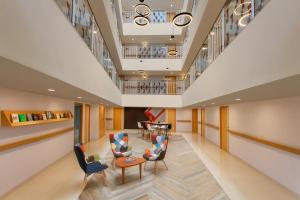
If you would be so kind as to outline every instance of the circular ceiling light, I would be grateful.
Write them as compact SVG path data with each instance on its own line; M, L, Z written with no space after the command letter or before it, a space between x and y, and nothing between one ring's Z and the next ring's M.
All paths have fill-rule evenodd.
M135 25L136 24L140 26L147 26L145 25L149 24L149 19L147 17L140 15L136 16L134 18Z
M239 19L238 24L239 26L243 27L247 26L249 22L249 18L251 17L251 14L247 13L249 14L247 14L243 16Z
M182 12L174 16L172 21L173 25L181 27L184 27L190 24L191 23L193 18L191 13L186 12Z
M251 1L247 1L247 2L242 3L237 6L234 11L234 14L240 16L245 14L251 11L251 5ZM243 6L248 7L250 6L250 8L247 8L244 12L243 9L245 7Z
M139 5L138 3L135 7L135 12L139 15L146 17L150 15L151 10L149 6L145 4L141 3Z
M172 49L168 51L168 55L171 56L177 56L178 51L176 49Z

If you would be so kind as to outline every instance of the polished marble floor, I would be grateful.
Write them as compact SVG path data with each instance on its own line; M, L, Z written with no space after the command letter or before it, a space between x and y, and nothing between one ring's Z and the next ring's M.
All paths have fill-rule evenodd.
M223 152L215 145L208 141L202 139L195 134L187 133L175 133L183 136L195 153L210 172L231 200L299 200L300 196L298 196L259 172L242 161L228 153ZM52 199L59 200L69 200L78 199L85 186L83 183L83 174L75 158L73 153L70 153L30 179L0 199L9 200L22 200L26 199L35 200L48 200ZM110 152L109 146L108 137L104 137L99 140L90 142L88 149L89 153L99 153L103 158ZM149 199L147 195L139 199ZM136 178L135 173L132 178Z

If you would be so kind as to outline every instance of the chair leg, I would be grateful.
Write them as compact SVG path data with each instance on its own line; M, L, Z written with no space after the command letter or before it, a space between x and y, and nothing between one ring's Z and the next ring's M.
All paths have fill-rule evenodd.
M84 184L87 184L87 179L88 175L86 174L85 173L84 180Z
M106 174L104 170L102 172L104 183L103 181L105 187L106 185L107 187L106 178Z
M167 170L168 170L168 168L164 160L162 160Z
M111 164L113 169L115 169L115 165L116 159L114 156Z

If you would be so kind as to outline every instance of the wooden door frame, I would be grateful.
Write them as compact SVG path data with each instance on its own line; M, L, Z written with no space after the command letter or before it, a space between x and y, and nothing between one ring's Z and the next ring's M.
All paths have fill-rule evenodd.
M206 122L205 117L205 108L201 108L201 136L204 137L205 137L205 120Z
M168 108L166 113L167 113L167 123L171 123L172 125L172 129L169 131L174 132L176 132L176 109L174 108ZM173 112L174 110L174 120L172 121L170 121L169 116L170 116L169 113L171 110Z
M196 133L197 135L198 131L198 109L192 109L192 133Z
M85 129L84 134L86 137L85 139L87 140L84 142L89 142L90 140L90 135L91 119L91 105L89 104L84 104L85 110L84 108L84 113L85 117L84 124L85 124L84 129ZM88 112L87 114L87 109L87 107L89 111ZM87 121L87 116L88 114L88 119Z
M103 137L105 135L106 127L106 109L105 105L101 104L100 106L99 104L99 138Z
M225 151L228 152L229 150L229 135L228 131L229 121L229 107L227 106L221 106L220 109L220 148Z
M80 123L81 121L80 128L80 134L79 139L80 137L80 143L84 143L83 138L84 132L84 128L83 124L84 126L83 117L84 114L83 109L83 104L78 102L74 102L74 116L75 114L75 106L78 105L80 106L80 111L81 115L80 116ZM75 133L75 128L74 131Z

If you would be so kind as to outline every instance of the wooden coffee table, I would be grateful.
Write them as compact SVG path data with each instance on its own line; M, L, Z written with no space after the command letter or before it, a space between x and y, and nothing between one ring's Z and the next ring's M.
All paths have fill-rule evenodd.
M130 162L125 162L126 157L121 157L116 159L116 165L121 168L122 168L122 182L124 185L125 181L125 168L131 167L134 166L139 165L140 179L142 178L142 165L146 160L144 158L140 158L134 157L132 157L136 159L135 160Z

